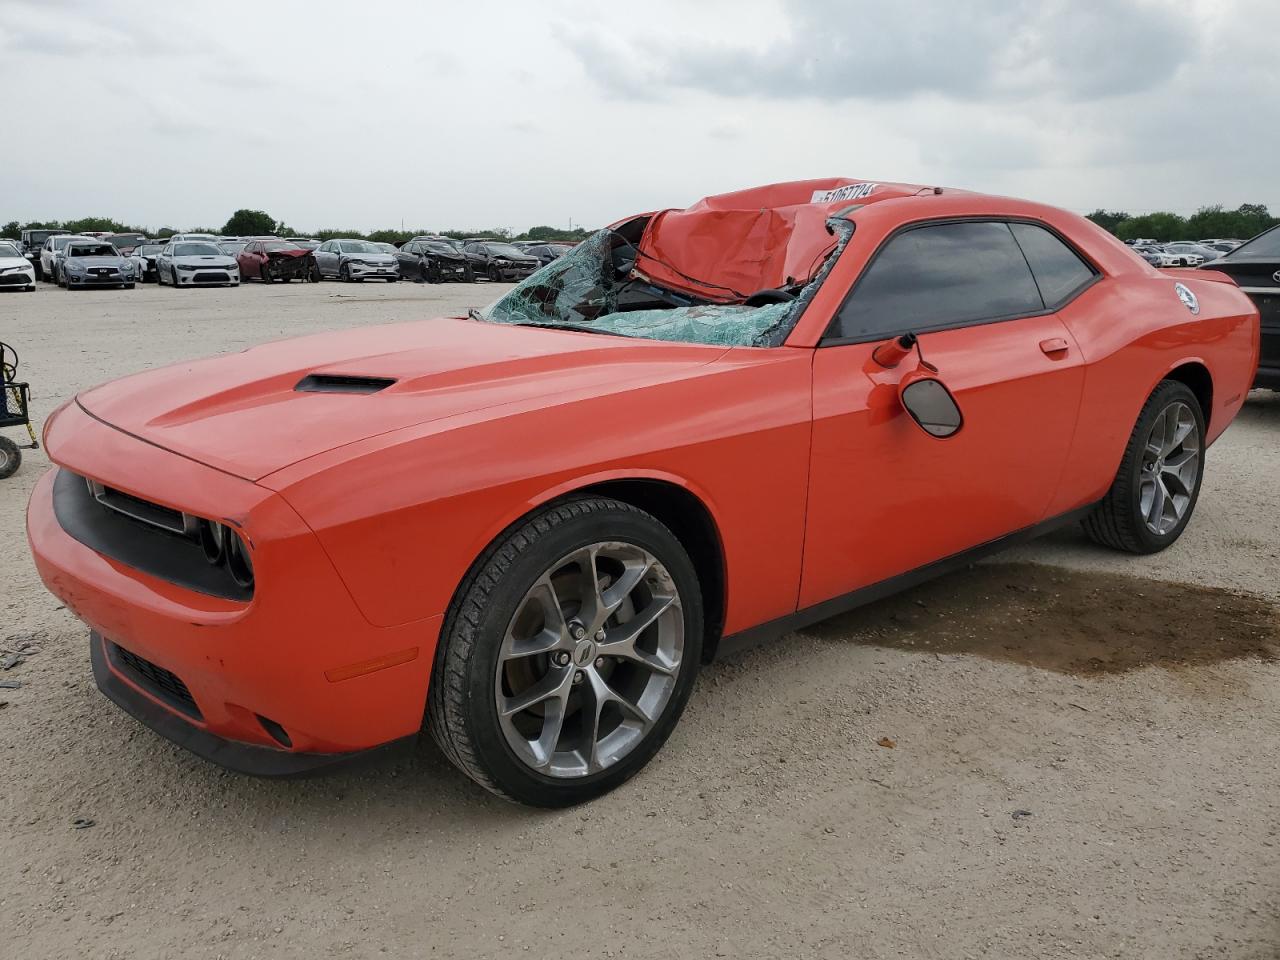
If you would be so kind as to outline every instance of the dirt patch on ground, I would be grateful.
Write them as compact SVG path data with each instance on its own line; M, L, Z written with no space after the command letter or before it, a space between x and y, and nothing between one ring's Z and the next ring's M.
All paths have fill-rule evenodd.
M831 639L851 634L870 637L873 644L921 653L972 655L1080 676L1118 673L1152 665L1175 670L1246 658L1273 661L1280 657L1280 613L1270 601L1221 589L1018 563L981 565L815 626L804 633Z

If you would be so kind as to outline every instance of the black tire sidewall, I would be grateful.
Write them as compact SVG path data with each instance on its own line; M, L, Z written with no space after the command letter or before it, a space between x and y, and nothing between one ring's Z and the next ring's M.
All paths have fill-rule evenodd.
M4 437L0 437L0 479L6 479L16 473L21 464L21 451L13 441Z
M566 806L584 802L610 791L638 772L667 740L683 712L696 681L701 659L703 620L700 589L692 561L674 536L654 519L637 512L618 509L589 514L574 522L560 524L545 534L510 565L477 625L477 641L473 646L467 678L467 724L480 761L496 785L516 800L540 806ZM507 742L497 718L494 689L500 643L517 605L536 580L554 563L585 545L607 540L630 542L647 550L663 562L679 590L685 621L685 644L677 684L662 715L646 737L625 758L599 773L577 779L559 779L536 773L521 762Z
M1133 522L1133 529L1145 553L1153 553L1165 549L1178 539L1193 516L1203 484L1206 464L1206 430L1203 412L1195 395L1186 385L1175 381L1166 381L1155 392L1135 427L1130 443L1130 452L1126 459L1126 480L1129 491L1128 506ZM1187 510L1174 528L1167 534L1159 535L1149 529L1140 509L1142 452L1155 421L1170 404L1178 401L1186 403L1193 413L1198 434L1200 460L1196 483Z

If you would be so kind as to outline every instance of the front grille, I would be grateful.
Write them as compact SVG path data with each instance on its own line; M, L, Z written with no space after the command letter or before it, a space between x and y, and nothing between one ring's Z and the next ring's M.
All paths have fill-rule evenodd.
M230 280L229 275L225 272L197 272L193 278L193 282L200 283L226 283Z
M60 525L67 534L91 550L162 580L208 595L246 603L253 598L254 586L238 583L224 564L210 562L199 537L198 520L183 513L131 496L60 468L54 478L53 502L55 514Z
M111 658L120 671L142 688L178 711L195 720L202 720L202 715L185 683L175 674L113 643L109 643Z
M102 277L118 275L117 269L113 268L92 268L88 271L93 275Z
M0 285L27 285L30 281L27 275L23 273L14 273L10 274L0 274Z

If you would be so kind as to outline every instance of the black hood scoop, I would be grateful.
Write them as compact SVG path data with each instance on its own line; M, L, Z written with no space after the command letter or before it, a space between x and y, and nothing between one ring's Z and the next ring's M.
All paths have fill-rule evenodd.
M311 374L299 381L295 388L297 392L356 394L363 395L378 393L397 382L390 378L350 375L322 374Z

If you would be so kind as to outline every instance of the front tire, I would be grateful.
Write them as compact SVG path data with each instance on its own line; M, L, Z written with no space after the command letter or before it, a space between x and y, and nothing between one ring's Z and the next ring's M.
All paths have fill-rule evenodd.
M1165 380L1152 393L1139 416L1117 474L1105 498L1082 523L1087 534L1101 545L1137 554L1151 554L1165 549L1179 538L1195 510L1204 474L1205 426L1202 410L1194 393L1183 383Z
M654 517L626 503L602 497L580 497L548 505L500 537L472 567L449 608L437 653L428 698L427 725L449 759L480 785L507 799L541 807L563 807L590 800L616 788L641 769L670 736L689 698L701 661L703 614L697 575L686 551L672 533Z

